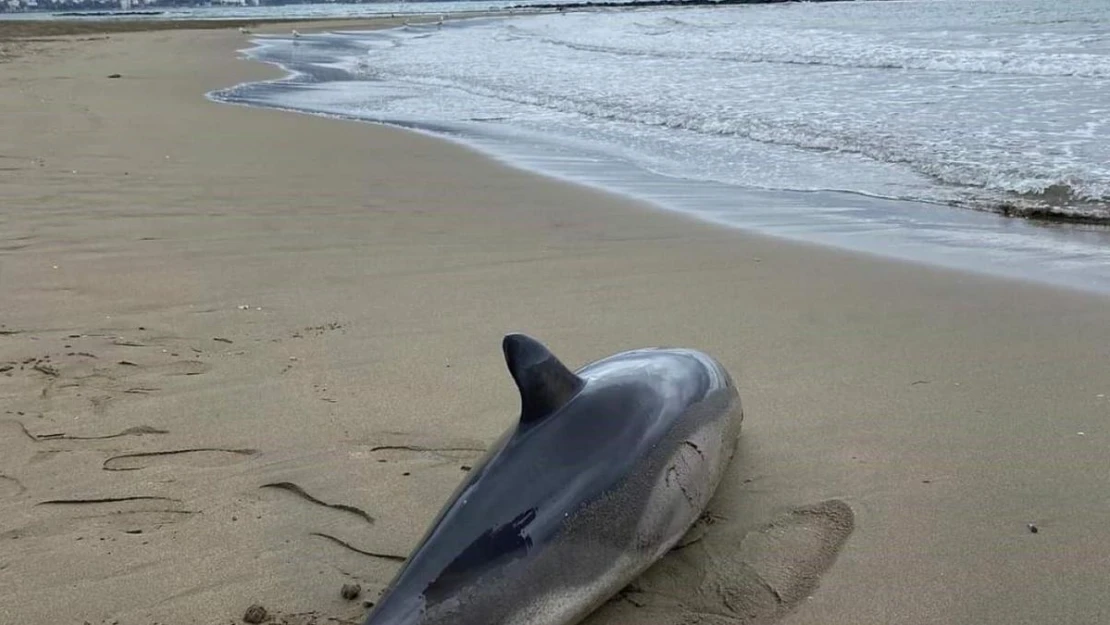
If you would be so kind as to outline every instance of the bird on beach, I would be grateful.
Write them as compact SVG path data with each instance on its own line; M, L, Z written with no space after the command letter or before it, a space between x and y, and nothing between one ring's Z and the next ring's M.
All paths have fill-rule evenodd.
M244 27L239 27L238 29L241 34L251 34L250 30Z

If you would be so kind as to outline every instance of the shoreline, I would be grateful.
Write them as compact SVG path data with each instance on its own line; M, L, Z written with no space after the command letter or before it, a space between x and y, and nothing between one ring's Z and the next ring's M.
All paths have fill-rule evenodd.
M501 137L502 130L461 123L413 121L315 108L304 108L281 102L280 88L304 76L316 89L325 88L329 78L314 79L309 66L295 68L277 52L269 52L268 46L282 47L281 41L256 44L241 51L247 58L281 69L283 77L256 83L244 83L207 92L206 97L218 102L398 128L445 140L514 169L619 196L664 211L721 227L787 242L818 246L876 258L1110 297L1110 259L1103 250L1110 230L1077 217L1056 219L1042 218L1014 210L993 211L937 201L903 199L845 190L781 190L749 188L671 176L613 159L608 153L578 151L539 133ZM743 215L721 213L721 209L737 203L760 208ZM966 231L1009 243L969 242L959 236ZM859 216L854 228L841 210L825 215L826 207L847 207ZM539 142L556 156L520 149L520 143ZM869 229L904 232L869 236ZM808 207L808 215L798 213L797 206Z
M472 149L396 128L209 102L204 91L275 74L262 64L226 57L242 47L242 37L219 31L168 31L53 44L0 68L21 89L4 92L0 150L12 168L0 197L11 209L2 219L0 363L16 363L0 379L0 475L0 511L0 597L4 622L235 623L253 602L265 605L280 623L359 622L363 607L338 596L342 583L362 583L365 601L386 583L396 563L365 557L319 534L374 553L405 554L458 481L461 466L499 434L514 410L514 392L496 347L503 332L529 331L573 367L623 349L662 343L700 348L720 358L739 383L746 414L740 452L713 505L721 519L700 543L655 572L686 574L647 578L635 603L612 603L587 623L609 625L728 613L727 597L700 593L697 574L745 597L745 565L774 589L793 588L774 565L818 560L827 544L770 538L761 528L831 498L846 502L855 514L855 530L813 590L778 619L786 624L1096 622L1110 607L1098 581L1110 555L1110 512L1101 500L1110 353L1090 338L1110 327L1104 298L789 242L712 225L624 198L503 166ZM374 517L373 525L263 485L290 482L322 501L352 505ZM699 596L704 605L668 605L667 596ZM75 503L120 497L162 497L134 502ZM432 451L373 451L383 445Z

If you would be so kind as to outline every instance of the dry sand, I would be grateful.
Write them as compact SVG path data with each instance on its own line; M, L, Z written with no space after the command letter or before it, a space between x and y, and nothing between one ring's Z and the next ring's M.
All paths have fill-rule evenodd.
M355 622L399 564L392 558L406 554L474 458L513 420L517 397L500 357L499 340L506 331L529 331L574 367L626 348L660 344L701 348L719 357L737 378L747 411L740 451L713 507L714 521L589 621L591 625L779 622L795 624L1089 624L1110 622L1110 341L1110 305L1096 297L797 245L709 226L615 197L505 168L464 148L400 130L211 103L204 91L278 73L235 57L246 40L234 31L165 31L12 43L0 76L0 623L206 624L239 622L248 605L262 603L281 622ZM338 589L360 582L364 596L346 602Z

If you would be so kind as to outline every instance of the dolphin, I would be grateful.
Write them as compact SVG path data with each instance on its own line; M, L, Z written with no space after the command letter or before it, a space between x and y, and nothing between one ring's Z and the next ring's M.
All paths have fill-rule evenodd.
M524 334L508 334L502 341L507 367L520 392L520 415L459 485L364 621L365 625L570 625L578 623L674 547L703 513L735 451L743 415L739 395L727 370L709 355L690 349L647 348L619 353L571 371L542 344Z

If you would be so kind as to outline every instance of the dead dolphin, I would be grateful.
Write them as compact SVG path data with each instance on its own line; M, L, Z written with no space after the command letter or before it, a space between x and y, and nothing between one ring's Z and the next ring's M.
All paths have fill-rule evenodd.
M523 334L506 335L502 349L521 396L520 417L467 475L367 617L364 625L570 625L580 621L670 550L702 514L736 448L743 412L733 381L724 368L710 356L694 350L653 348L620 353L571 372L542 344Z

